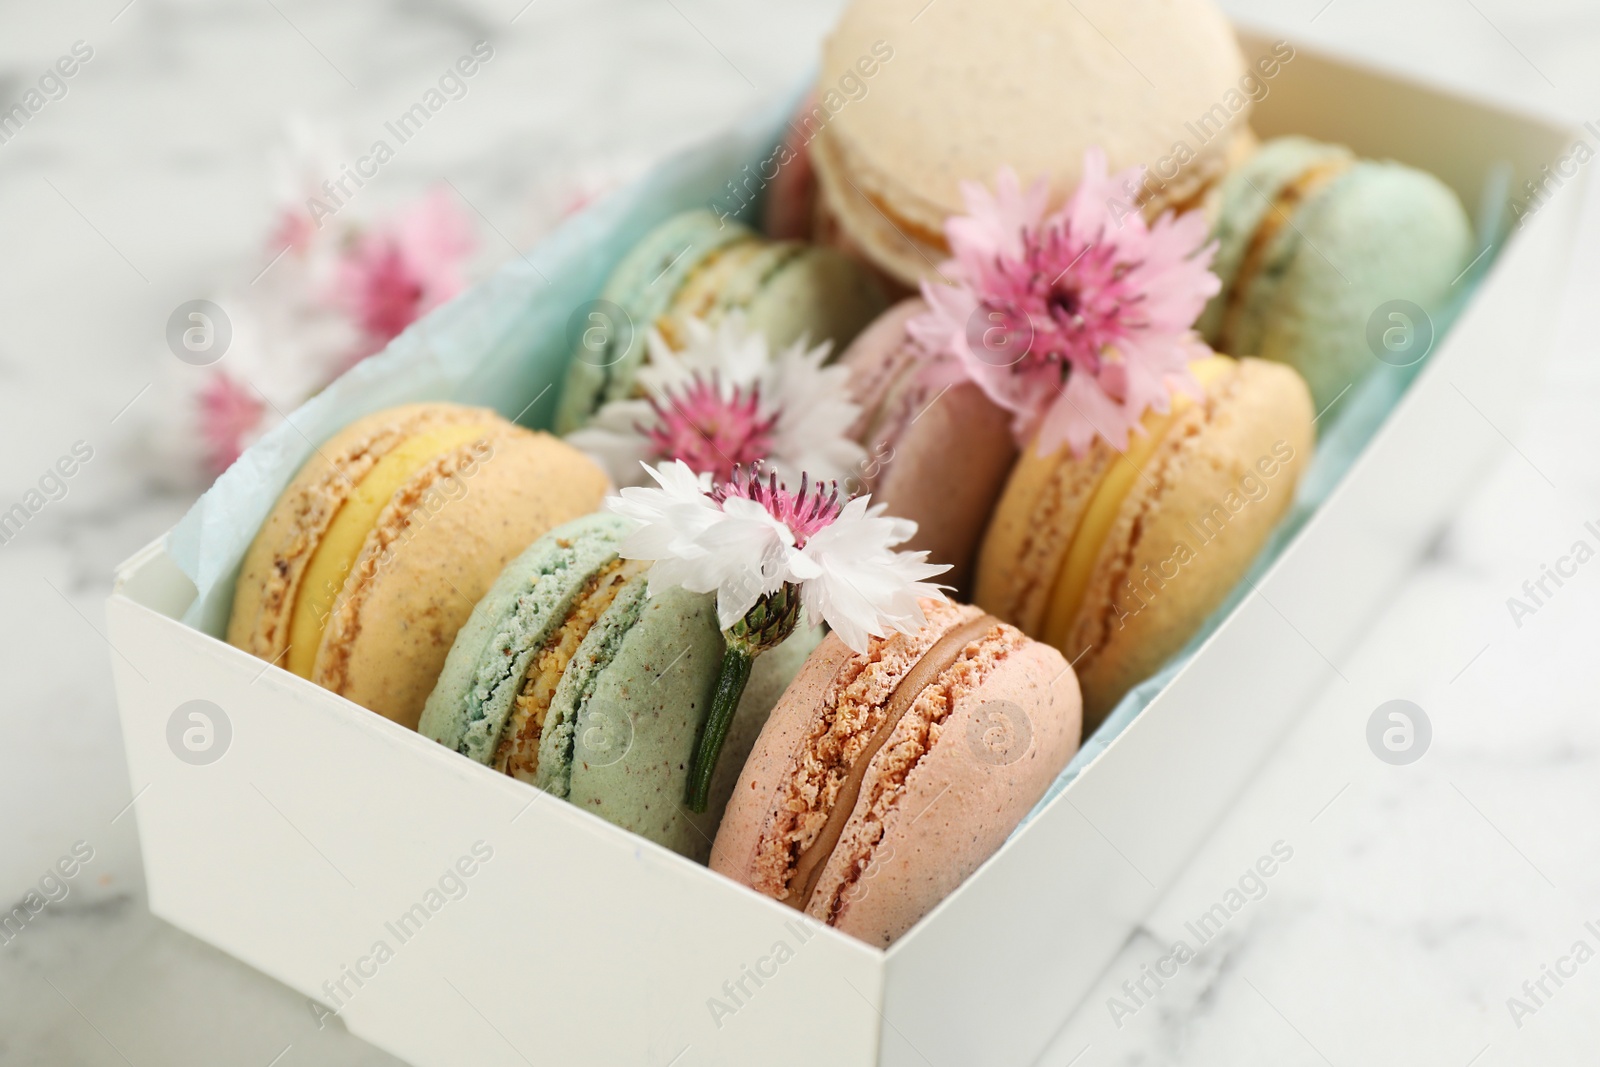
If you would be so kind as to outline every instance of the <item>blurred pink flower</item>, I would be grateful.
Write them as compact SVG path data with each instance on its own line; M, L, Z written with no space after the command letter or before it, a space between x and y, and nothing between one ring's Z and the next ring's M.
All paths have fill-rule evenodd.
M439 189L368 230L356 234L342 252L334 275L332 300L355 320L363 335L360 349L351 355L350 365L378 351L418 318L460 292L465 283L463 266L476 245L472 224L445 189Z
M259 432L265 404L247 387L220 371L210 376L198 395L200 429L205 449L205 463L211 474L219 474L234 462Z
M952 285L924 281L922 290L931 310L911 322L911 332L932 351L952 353L965 373L997 404L1013 414L1013 432L1021 446L1033 438L1041 455L1056 451L1064 443L1080 455L1098 434L1121 450L1148 410L1168 411L1175 388L1199 396L1200 390L1187 367L1210 352L1191 327L1220 283L1209 268L1215 252L1203 214L1164 215L1151 227L1123 198L1139 177L1138 170L1108 177L1104 153L1096 147L1086 154L1083 182L1058 212L1046 214L1047 187L1042 179L1025 193L1014 170L1001 170L993 193L977 183L962 184L969 215L947 219L945 230L954 256L941 269Z

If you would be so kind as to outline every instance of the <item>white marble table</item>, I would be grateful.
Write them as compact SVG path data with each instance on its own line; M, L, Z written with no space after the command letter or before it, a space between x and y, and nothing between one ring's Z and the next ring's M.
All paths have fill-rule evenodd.
M0 1062L10 1064L393 1063L335 1026L318 1032L300 996L148 916L99 610L113 564L172 524L192 497L141 445L171 359L159 342L168 311L250 266L266 222L265 154L287 112L332 118L356 132L375 125L474 39L490 38L502 59L466 100L385 172L377 196L404 197L445 176L488 218L480 274L541 231L569 180L619 177L791 87L837 5L706 0L475 0L327 5L301 0L76 0L0 10L0 100L9 102L77 39L94 47L94 59L0 156L0 504L16 501L77 440L92 443L94 458L0 555L8 743L0 752L0 901L15 901L80 840L94 851L64 898L0 951ZM1599 634L1600 572L1583 571L1518 629L1504 603L1600 516L1599 368L1588 309L1600 280L1593 213L1585 225L1565 321L1535 420L1522 429L1341 670L1351 681L1318 703L1043 1058L1046 1065L1581 1064L1600 1043L1600 962L1583 966L1517 1026L1506 1001L1560 960L1600 917L1600 733L1587 692ZM1576 0L1241 1L1230 6L1285 32L1476 91L1579 117L1600 117L1600 9ZM1278 841L1294 856L1177 977L1132 997L1125 988ZM1385 766L1366 747L1363 728L1376 703L1397 696L1418 702L1435 725L1432 751L1410 767Z

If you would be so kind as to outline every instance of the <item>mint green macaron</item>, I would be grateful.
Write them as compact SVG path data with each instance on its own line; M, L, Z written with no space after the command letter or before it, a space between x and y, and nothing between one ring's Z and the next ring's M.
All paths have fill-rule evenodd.
M619 263L602 291L600 313L608 328L588 335L574 350L558 405L555 427L563 435L581 427L603 403L632 396L635 376L646 355L648 330L659 330L669 345L682 348L685 338L682 321L690 317L712 322L737 311L778 350L804 338L814 344L829 340L840 350L887 305L881 282L865 267L835 250L793 241L771 242L740 224L704 210L692 210L672 217L647 234ZM623 322L613 323L613 307L622 309Z
M724 648L712 596L670 588L648 595L648 564L620 559L617 551L631 524L618 516L595 513L548 533L508 566L458 634L438 683L427 702L418 731L476 761L494 767L697 861L704 862L737 776L771 709L822 635L820 629L802 626L787 642L757 660L722 752L706 813L690 813L684 803L693 751L709 705Z
M581 427L598 407L608 400L629 394L636 371L645 358L647 329L665 313L688 277L709 257L724 246L754 240L755 232L735 221L722 219L706 209L676 214L650 231L615 267L601 293L595 313L601 330L585 333L573 353L554 420L556 433L565 434ZM612 307L621 309L625 321L614 322Z
M618 564L618 549L630 525L619 516L597 512L569 522L539 539L504 568L457 635L440 676L426 702L418 731L481 763L491 764L533 658L567 622L579 598L596 583L599 573Z
M1319 413L1381 362L1368 343L1368 322L1386 305L1405 300L1435 319L1453 300L1455 284L1475 253L1472 227L1457 194L1435 176L1393 161L1360 160L1346 147L1289 136L1269 142L1222 184L1215 235L1219 246L1214 268L1224 284L1197 324L1211 347L1234 356L1258 356L1290 364L1308 381Z

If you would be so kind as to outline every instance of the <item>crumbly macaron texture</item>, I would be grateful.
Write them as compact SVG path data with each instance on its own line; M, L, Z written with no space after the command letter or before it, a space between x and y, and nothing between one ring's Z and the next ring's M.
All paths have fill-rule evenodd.
M913 632L870 639L866 654L854 654L834 635L827 637L772 714L739 781L712 854L711 866L765 894L782 900L789 892L796 862L822 832L845 781L884 720L887 703L902 680L948 631L979 616L979 610L949 601L924 601L927 624Z
M850 390L863 412L850 433L867 450L868 464L862 471L864 488L888 513L918 523L917 534L903 547L928 552L930 561L952 566L942 579L959 591L968 589L976 549L1018 454L1007 415L970 381L944 387L931 382L927 372L932 358L906 334L905 323L927 309L920 297L896 305L876 319L841 358L851 371Z
M631 580L587 634L564 674L549 708L540 746L535 785L603 818L702 863L706 859L738 768L776 699L820 634L813 627L800 629L785 645L758 658L721 754L708 811L695 815L685 805L690 764L725 648L716 619L714 597L669 587L647 596L647 575Z
M1191 200L1202 184L1220 176L1232 134L1248 121L1249 106L1238 90L1246 68L1231 26L1210 0L1085 0L1075 5L1026 0L998 8L960 4L927 6L920 0L854 0L825 45L816 91L830 116L811 145L821 193L840 223L876 263L911 286L941 261L943 218L964 208L958 184L965 179L992 182L996 169L1009 164L1026 180L1044 174L1057 204L1079 184L1085 148L1102 146L1114 171L1167 158L1180 140L1198 156L1162 193L1167 204ZM1199 144L1187 127L1231 95L1240 97L1226 133ZM862 59L879 62L864 97L848 100L836 87L847 72L859 80Z
M455 640L419 723L419 732L483 764L493 757L529 663L555 630L562 625L576 599L595 573L613 561L630 524L619 516L597 512L565 523L537 540L502 570L486 595L478 602Z
M228 642L270 662L279 662L287 650L291 622L304 573L321 538L356 485L386 455L411 438L450 426L502 421L489 409L442 403L426 403L390 408L359 419L319 446L288 484L247 550L236 585L227 636Z
M808 913L881 948L893 941L992 855L1064 767L1080 740L1080 705L1073 673L1056 650L1027 639L1015 628L998 623L966 641L952 662L915 699L861 773L861 789L806 907ZM863 657L831 635L822 642L774 711L741 775L712 852L711 868L778 900L788 896L795 860L818 838L844 781L867 751L897 686L941 637L981 615L975 608L931 609L927 632L875 641Z
M609 485L605 473L588 458L558 439L507 424L491 437L488 457L460 448L421 472L392 499L369 538L330 615L311 680L414 730L461 627L508 562L551 528L599 508ZM429 491L450 486L450 493Z
M1031 444L1023 449L994 510L979 548L973 600L987 611L1033 635L1041 633L1056 576L1080 524L1106 474L1124 459L1104 439L1097 436L1082 456L1065 463L1061 452L1044 456Z
M594 309L603 317L593 323L604 332L605 343L594 348L585 347L583 329L567 371L554 423L556 432L563 435L582 427L604 402L630 395L637 370L645 359L647 331L667 310L671 302L702 261L726 245L751 239L754 233L737 221L721 218L708 210L692 210L670 217L648 233L616 265L599 298L622 309L629 321L621 325L604 321L606 309Z
M1207 400L1184 412L1129 495L1105 543L1065 647L1087 650L1075 666L1084 694L1086 727L1092 731L1131 687L1154 672L1187 641L1241 579L1293 501L1299 478L1314 455L1312 399L1303 380L1288 367L1262 360L1243 359L1233 374L1208 391Z
M808 913L866 942L885 948L907 931L996 852L1061 773L1080 744L1081 704L1072 670L1057 651L1005 625L969 645L961 658L922 694L868 768L857 805L807 907Z
M575 599L564 623L557 627L531 660L491 763L494 768L530 784L537 781L539 748L550 707L567 669L585 637L631 579L648 569L648 562L618 559L595 573Z

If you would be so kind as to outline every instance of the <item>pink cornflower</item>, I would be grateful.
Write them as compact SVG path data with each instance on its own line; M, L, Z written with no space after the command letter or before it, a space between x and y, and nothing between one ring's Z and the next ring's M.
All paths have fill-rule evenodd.
M759 382L746 387L735 385L725 389L714 371L708 379L694 377L679 387L665 387L660 395L646 398L655 420L634 424L637 431L644 435L655 460L681 459L695 470L709 472L717 482L732 478L740 467L760 461L771 452L778 413L763 414Z
M264 402L249 389L224 373L216 372L204 384L198 396L200 430L204 448L206 466L212 474L219 474L230 466L259 432L265 407Z
M924 281L922 289L930 310L909 324L912 334L934 351L954 354L962 371L996 403L1013 414L1013 432L1022 446L1032 439L1042 455L1066 445L1080 455L1098 434L1121 450L1147 411L1168 412L1174 389L1200 395L1188 364L1210 352L1191 327L1221 283L1209 269L1216 250L1202 214L1163 215L1152 227L1122 199L1138 171L1108 177L1104 154L1097 148L1086 153L1083 182L1059 211L1046 214L1047 186L1042 179L1024 194L1014 170L999 172L994 193L973 182L961 187L970 214L947 219L945 230L954 257L941 268L950 285Z
M363 333L363 344L352 362L378 351L414 321L460 292L465 283L462 268L474 245L472 226L446 190L439 189L380 225L354 237L341 256L334 281L333 299L351 315Z

